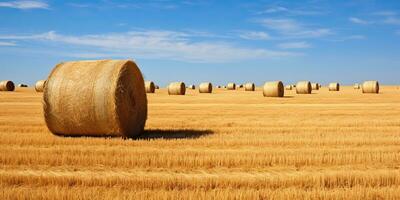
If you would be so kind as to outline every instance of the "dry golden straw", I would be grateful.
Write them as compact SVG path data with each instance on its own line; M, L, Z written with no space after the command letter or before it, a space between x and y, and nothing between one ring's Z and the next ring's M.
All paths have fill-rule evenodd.
M36 82L35 87L36 92L43 92L45 87L46 80L40 80Z
M340 86L339 83L330 83L329 86L329 91L339 91L340 90Z
M227 87L226 85L227 90L235 90L236 88L236 84L234 83L228 83Z
M206 83L201 83L199 86L199 93L212 93L213 86L212 85L210 82L204 82Z
M379 92L379 82L377 81L365 81L362 86L362 92L365 93L374 93L378 94Z
M132 137L138 135L143 131L147 117L147 102L143 78L141 72L135 63L129 60L98 60L96 61L76 61L60 63L53 69L47 80L44 92L44 115L47 126L51 132L57 135L76 136L115 136Z
M312 83L311 82L312 90L319 90L320 87L318 83Z
M283 97L284 95L284 86L282 82L280 81L275 81L273 82L266 82L264 85L263 89L263 93L264 97Z
M5 81L1 81L0 84L0 91L14 91L15 87L14 83L12 81L8 80L3 80Z
M245 87L245 91L255 91L255 84L253 83L246 83L244 87Z
M156 88L154 82L150 81L146 81L145 84L146 93L154 93Z
M182 82L172 82L174 83L170 83L168 87L168 94L171 95L185 95L186 89L185 84Z
M296 84L296 93L299 94L311 94L312 90L312 87L310 82L308 81L301 81Z
M287 90L292 90L293 86L292 88L292 85L286 85L285 88Z

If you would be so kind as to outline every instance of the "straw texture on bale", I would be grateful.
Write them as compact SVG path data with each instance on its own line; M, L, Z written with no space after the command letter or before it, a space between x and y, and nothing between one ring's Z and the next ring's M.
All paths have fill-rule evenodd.
M362 86L362 92L365 93L374 93L378 94L379 92L379 82L377 81L365 81Z
M282 82L280 81L275 81L273 82L266 82L264 85L263 89L263 93L264 97L283 97L284 95L284 86Z
M354 84L353 88L356 89L360 89L360 84L356 83L357 84Z
M312 90L312 87L310 82L308 81L301 81L296 84L296 93L299 94L311 94Z
M202 82L199 86L199 93L212 93L212 91L213 87L211 83L207 82L203 83Z
M340 90L340 86L339 83L330 83L329 86L329 91L339 91Z
M244 87L245 89L245 91L255 91L255 84L253 83L246 83Z
M228 83L227 87L226 85L227 90L235 90L236 88L236 84L234 83Z
M287 90L292 90L293 86L292 88L292 85L286 85L285 88Z
M154 82L150 81L146 81L145 84L146 93L154 93L156 88Z
M140 134L143 132L147 116L147 100L145 90L144 81L141 72L135 63L129 60L98 60L96 61L76 61L61 63L55 66L48 78L45 87L43 104L45 121L47 126L51 132L57 135L74 136L113 136L132 137Z
M312 83L311 82L312 90L319 90L320 87L318 83Z
M174 83L170 83L168 87L168 94L171 95L185 95L186 91L185 83L181 82L172 82Z
M0 91L13 91L15 90L15 86L13 82L9 80L3 80L5 81L1 81L0 84Z
M36 92L43 92L45 87L46 80L40 80L36 82L35 87Z

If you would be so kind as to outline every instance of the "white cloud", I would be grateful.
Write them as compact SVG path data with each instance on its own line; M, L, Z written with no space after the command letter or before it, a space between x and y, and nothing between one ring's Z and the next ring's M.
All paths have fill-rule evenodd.
M389 17L387 18L382 22L386 24L396 25L400 25L400 19L395 17Z
M92 35L73 36L58 34L53 31L41 34L24 36L14 35L8 35L0 36L0 39L25 40L32 40L41 42L56 43L63 44L62 47L70 46L81 50L78 52L71 52L70 55L85 57L95 56L104 57L103 55L125 57L176 60L190 62L232 62L240 60L257 59L261 59L292 56L297 55L291 52L281 51L276 51L258 48L249 48L241 47L231 43L212 41L197 41L191 38L190 34L183 32L161 31L134 31L132 32Z
M362 40L367 39L367 37L363 35L349 35L351 36L340 37L342 38L334 39L333 39L329 41L338 42L342 42L352 40Z
M0 46L15 46L17 45L13 42L6 42L0 41Z
M24 9L22 10L29 9L48 9L49 7L50 6L46 3L41 1L9 1L7 2L0 2L0 7L6 7L18 9Z
M267 9L261 12L262 13L267 13L267 14L271 13L275 13L279 12L288 11L288 9L284 7L279 6L276 6L268 8Z
M350 17L349 20L351 22L357 24L366 25L371 23L371 22L358 18L354 17Z
M280 13L288 15L294 15L292 16L299 15L318 15L323 14L322 12L314 10L307 10L296 8L294 8L294 9L281 6L269 6L264 10L256 14L275 14Z
M240 37L244 39L251 40L267 40L271 39L271 37L268 33L256 31L248 31L246 32L244 31L240 33L239 36Z
M393 16L397 15L397 13L393 11L381 11L373 13L374 15L383 16Z
M311 29L296 21L291 19L264 19L259 21L263 26L269 29L274 30L286 36L298 38L311 38L320 37L333 34L333 33L330 29L322 28Z
M278 47L282 49L304 49L313 47L307 42L303 41L301 42L291 42L278 44Z

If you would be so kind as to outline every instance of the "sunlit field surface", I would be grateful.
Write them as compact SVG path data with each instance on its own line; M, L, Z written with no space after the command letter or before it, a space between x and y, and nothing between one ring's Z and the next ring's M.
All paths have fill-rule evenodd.
M70 199L74 198L107 199L245 199L400 199L400 89L395 86L382 86L380 94L364 94L350 87L344 87L338 92L330 92L324 87L310 95L298 95L293 91L285 91L285 98L265 98L259 88L256 92L246 92L242 90L230 91L215 89L213 94L199 94L197 90L189 90L185 96L168 96L166 89L157 90L155 94L148 94L149 110L145 134L136 139L75 137L62 137L51 135L44 123L41 100L42 93L37 93L31 88L24 89L18 88L16 92L0 92L0 199Z

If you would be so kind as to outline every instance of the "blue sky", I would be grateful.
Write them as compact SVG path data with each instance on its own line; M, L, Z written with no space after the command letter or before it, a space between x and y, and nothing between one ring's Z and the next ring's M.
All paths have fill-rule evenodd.
M140 67L146 79L152 80L161 85L165 85L172 81L184 81L188 84L210 81L216 84L225 84L231 81L241 83L251 81L261 85L264 81L281 80L287 83L294 83L300 80L308 80L324 83L336 81L346 84L372 79L377 80L384 84L400 84L400 0L352 0L246 1L190 0L174 1L170 0L120 1L104 0L102 1L0 1L0 80L8 79L31 84L40 79L45 79L52 68L59 62L73 60L102 59L134 59Z

